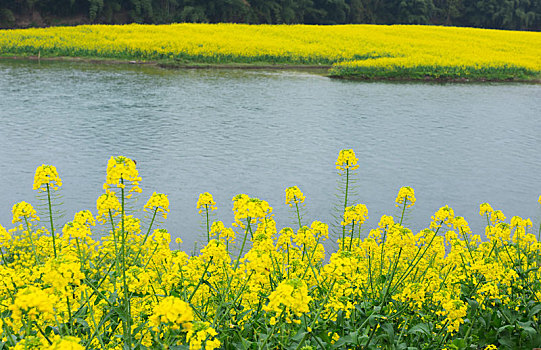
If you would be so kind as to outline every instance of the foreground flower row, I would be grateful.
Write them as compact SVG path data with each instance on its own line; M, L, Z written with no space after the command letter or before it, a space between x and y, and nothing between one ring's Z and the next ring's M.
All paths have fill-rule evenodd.
M470 230L467 221L445 205L436 212L429 227L416 233L401 224L403 215L416 202L413 188L404 187L399 190L395 204L402 211L397 217L383 215L376 227L364 234L362 227L368 215L367 207L348 198L358 162L353 150L342 150L335 165L344 187L335 232L336 251L327 256L323 243L329 239L329 225L318 221L304 222L301 215L306 198L297 185L286 189L285 200L297 218L292 227L277 229L272 209L266 201L240 194L233 198L234 223L229 227L222 222L210 222L208 214L217 207L210 193L202 193L196 205L207 227L207 245L192 257L179 250L170 250L171 235L158 225L170 213L167 195L154 193L140 212L130 212L132 195L140 192L140 178L134 162L126 157L110 158L104 192L97 200L97 215L85 209L58 229L54 208L54 192L63 184L54 166L45 165L37 169L34 186L48 203L43 224L31 204L22 201L13 206L13 229L0 228L0 281L1 345L8 349L311 349L379 348L398 349L532 348L541 343L539 315L541 311L540 244L534 234L531 220L514 216L507 222L503 213L483 202L479 213L487 219L484 241Z

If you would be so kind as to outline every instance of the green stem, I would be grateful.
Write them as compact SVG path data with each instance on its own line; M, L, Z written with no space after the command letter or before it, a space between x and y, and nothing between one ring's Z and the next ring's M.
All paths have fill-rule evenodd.
M346 171L346 183L345 196L343 212L343 221L345 218L345 212L347 205L348 200L349 180L349 168L347 168ZM344 250L345 244L345 226L343 226L342 243L342 250Z
M134 264L137 264L140 253L141 255L143 245L145 244L147 240L156 217L158 208L157 206L154 211L152 219L148 229L141 244L138 252L134 260Z
M28 219L26 216L24 217L30 242L31 244L35 259L37 265L38 263L39 265L39 260L37 254L36 248L34 242L33 243L32 233L28 220Z
M319 307L315 315L312 319L312 321L309 327L313 328L315 323L318 321L319 317L325 306L326 306L329 299L336 280L333 280L332 284L330 286L327 294L324 301ZM303 337L299 343L296 349L296 350L300 350L302 347L305 341L308 334L309 333L305 333Z
M250 228L250 224L251 218L248 217L247 220L247 228L246 228L243 240L239 254L237 260L236 260L234 269L235 271L238 267L245 245L247 237L248 231Z
M404 215L406 207L407 199L407 198L408 197L404 198L404 205L402 210L400 222L399 224L402 225Z
M541 239L541 221L539 226L538 233L538 238L537 236L538 243Z
M370 336L369 336L367 341L365 345L361 348L363 349L366 349L370 343L372 339L375 334L375 332L377 328L377 326L374 326L371 331Z
M4 266L7 266L8 264L3 251L1 247L0 250L0 252Z
M432 243L440 229L443 222L443 219L440 223L440 226L433 235L427 246L425 248L422 254L419 256L421 249L418 250L416 254L412 260L412 264L409 265L404 272L399 278L391 293L392 294L407 277L416 266L421 260L430 247ZM415 261L417 258L418 257L418 261ZM389 288L391 287L390 285Z
M51 229L51 233L53 241L53 250L55 259L57 257L56 246L55 237L56 237L53 220L52 211L52 207L50 193L50 188L49 184L46 184L48 201L49 216L50 220Z
M297 199L295 195L294 198L296 209L297 216L299 227L300 230L302 227L301 219L300 217L300 213L299 209L298 204L296 201Z
M432 349L431 346L438 337L442 334L445 329L445 328L449 322L447 319L441 328L435 336L433 337L432 338L430 342L427 346L422 348L423 350L426 349ZM439 343L441 344L441 340ZM437 348L439 348L438 346Z
M210 232L209 219L209 215L208 204L205 204L206 216L207 235L207 243L211 242L210 241Z
M126 269L126 243L125 220L125 194L124 181L121 176L120 181L123 186L121 188L121 257L122 273L124 296L124 304L125 320L123 320L123 326L124 340L127 344L128 349L131 349L131 315L129 295L129 289L127 284Z
M191 301L199 287L202 283L204 281L204 277L207 272L210 265L211 264L214 257L210 257L209 261L204 270L198 283L194 289L192 293L188 299L188 302L192 302Z
M352 225L350 239L349 247L349 251L351 251L353 238L355 224L355 220L353 220Z
M290 250L290 245L291 244L287 243L287 270L288 280L290 277L290 253L289 248Z
M80 261L81 269L81 271L84 271L84 253L81 249L78 236L77 238L76 236L76 244Z
M90 343L96 336L102 348L105 348L105 345L100 334L99 327L99 326L96 322L94 315L94 311L92 307L89 308L89 313L94 326L94 332L89 340ZM85 289L85 297L86 299L85 304L89 304L90 302L87 291Z
M118 257L119 257L118 241L114 222L111 209L108 210L109 216L112 228L112 232L114 245L115 250L114 263L116 273L115 278L112 279L112 283L116 291L116 277L121 274L120 273L119 261Z
M68 322L69 327L68 328L69 333L67 333L71 335L72 329L72 317L71 306L69 300L69 296L66 296L66 301L68 312L69 319Z

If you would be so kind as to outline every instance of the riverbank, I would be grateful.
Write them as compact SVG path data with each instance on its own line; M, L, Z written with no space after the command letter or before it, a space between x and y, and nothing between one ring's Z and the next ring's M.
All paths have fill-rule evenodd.
M47 61L115 65L139 65L152 66L167 69L229 69L282 71L280 70L302 71L325 76L333 79L359 81L382 81L411 82L462 83L499 82L541 84L541 74L536 76L529 77L503 76L486 76L480 75L456 76L406 75L384 76L386 75L377 76L373 74L369 75L357 74L337 74L332 71L333 66L327 65L302 65L261 63L243 64L233 64L235 63L223 64L184 63L167 60L157 61L145 61L112 59L96 57L52 57L5 55L0 57L0 60L18 60Z
M167 68L306 69L328 70L328 76L350 79L361 79L479 81L523 81L536 82L541 80L541 33L504 31L467 28L412 26L347 25L339 26L207 24L177 24L153 26L132 24L120 26L100 25L0 31L0 55L33 59L82 60L93 62L144 64L153 64Z

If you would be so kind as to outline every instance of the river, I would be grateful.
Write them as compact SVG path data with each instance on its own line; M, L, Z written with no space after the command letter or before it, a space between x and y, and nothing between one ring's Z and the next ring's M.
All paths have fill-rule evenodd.
M334 164L340 149L353 148L360 163L355 186L358 201L367 205L370 219L365 225L365 233L376 225L382 214L399 214L393 203L399 188L406 185L415 188L417 203L406 215L406 222L415 233L427 226L433 213L441 206L448 205L467 219L475 232L483 233L485 220L479 216L479 203L487 202L510 218L514 215L531 218L538 228L541 215L541 205L537 202L541 191L541 85L502 83L461 84L334 81L322 75L296 71L228 70L170 70L149 66L0 60L0 225L11 228L11 205L22 200L37 203L32 187L35 168L42 164L55 164L64 183L62 188L64 221L71 220L76 211L89 208L95 213L95 200L102 192L107 161L111 156L122 155L136 159L144 190L135 206L142 207L153 191L169 194L171 214L163 226L175 237L182 237L186 251L203 238L202 219L195 207L199 193L210 191L218 205L213 217L229 225L233 220L231 197L239 193L267 200L274 209L279 228L295 224L293 213L285 203L285 188L297 184L306 196L304 222L315 220L333 223L332 211L337 203L337 175Z

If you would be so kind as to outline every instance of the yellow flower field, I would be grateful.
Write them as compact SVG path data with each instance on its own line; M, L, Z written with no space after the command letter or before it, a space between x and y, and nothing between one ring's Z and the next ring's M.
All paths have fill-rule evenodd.
M296 25L194 24L185 23L166 25L97 25L0 31L0 55L74 56L116 58L141 60L174 61L185 63L234 63L336 65L330 72L335 75L353 75L357 72L370 77L370 72L381 72L374 75L389 75L389 71L400 71L409 75L422 74L438 77L459 77L467 72L484 75L494 71L507 74L499 78L539 76L541 69L541 33L447 27L400 25L387 26L379 25L348 25L326 26Z
M284 206L289 205L294 217L290 227L278 228L271 208L266 201L240 193L232 199L233 223L209 222L208 213L218 207L209 192L202 193L194 207L206 224L206 246L190 255L180 249L171 249L171 233L159 227L170 213L167 195L154 192L141 210L134 210L141 180L134 161L125 157L113 157L108 161L106 181L96 203L97 216L87 209L76 213L72 221L59 223L53 198L63 182L54 166L44 165L37 168L33 187L44 202L43 212L38 214L31 204L22 201L13 206L13 227L0 227L0 345L1 349L181 349L185 350L240 349L531 349L541 345L541 246L537 227L531 220L515 216L507 220L503 213L482 202L479 213L486 222L485 237L471 231L467 221L445 205L435 212L428 227L416 232L402 225L404 215L417 201L412 187L401 187L395 200L399 215L383 215L375 228L361 231L369 213L367 207L348 198L359 163L353 150L341 150L335 165L343 184L336 227L319 221L308 222L302 219L306 198L297 185L286 189Z

